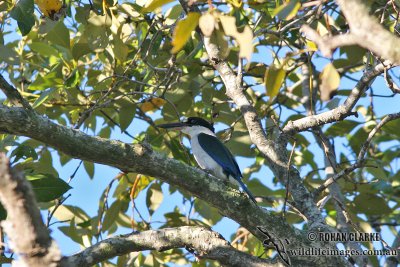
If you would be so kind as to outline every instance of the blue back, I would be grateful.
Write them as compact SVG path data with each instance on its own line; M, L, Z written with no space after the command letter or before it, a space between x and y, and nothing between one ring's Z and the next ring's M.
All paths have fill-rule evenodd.
M237 163L235 159L231 153L222 143L219 139L213 136L201 132L198 136L198 140L200 145L207 153L210 156L221 166L226 174L231 176L237 179L242 177L240 170Z

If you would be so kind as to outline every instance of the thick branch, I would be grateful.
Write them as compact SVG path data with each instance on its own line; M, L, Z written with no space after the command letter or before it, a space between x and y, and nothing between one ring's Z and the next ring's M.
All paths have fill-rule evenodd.
M315 115L305 117L294 121L290 121L283 129L283 133L292 135L292 134L312 128L316 126L320 126L329 123L342 120L351 115L355 115L357 113L352 112L353 107L354 107L360 98L368 88L370 84L374 79L377 76L381 74L386 70L384 68L393 67L388 61L383 63L379 64L372 69L365 72L362 77L356 85L352 90L349 96L343 104L332 110Z
M350 28L350 33L358 38L354 38L358 45L371 51L385 60L389 60L394 63L400 64L400 39L388 31L379 23L375 17L369 15L369 11L364 0L335 0L340 7L342 12L345 16Z
M48 231L43 222L34 197L32 189L28 181L26 181L22 174L10 169L9 162L5 155L1 152L0 157L0 200L7 211L7 219L1 223L9 239L9 244L11 249L18 254L19 258L17 262L23 266L39 267L46 266L52 267L59 266L70 266L65 263L61 263L61 254L56 244L51 238Z
M284 266L278 263L273 264L270 262L237 250L232 247L224 238L217 233L203 227L193 226L183 226L183 227L159 229L160 230L151 230L112 237L98 243L72 256L68 257L68 261L75 266L85 267L94 265L108 259L131 252L138 251L151 250L164 251L175 248L185 248L189 249L195 253L196 257L201 258L215 260L224 265L233 266L243 266L243 262L248 266L258 266L262 267L273 266Z

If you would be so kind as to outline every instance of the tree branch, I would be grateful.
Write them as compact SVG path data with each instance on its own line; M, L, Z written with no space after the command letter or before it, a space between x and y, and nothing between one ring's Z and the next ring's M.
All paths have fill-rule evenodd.
M227 96L233 100L243 115L252 143L256 145L259 150L267 159L268 165L282 184L286 184L287 171L288 154L286 148L287 138L280 138L277 140L268 140L264 131L257 113L255 109L245 95L244 90L237 76L227 62L220 57L220 52L219 48L216 44L212 43L209 37L203 37L204 44L210 60L215 69L217 70L223 81L225 86ZM289 171L290 183L288 188L294 199L296 208L302 212L308 220L310 229L315 228L325 229L326 231L330 230L320 212L316 206L310 193L304 185L298 171L292 165Z
M345 34L338 35L332 36L324 35L326 36L320 36L318 32L309 26L305 24L300 27L300 32L304 33L307 38L312 41L316 43L321 52L323 56L331 58L332 57L332 53L336 48L344 46L348 46L357 44L357 37L349 33Z
M361 148L356 162L350 166L334 175L328 179L319 187L315 190L313 194L317 196L332 184L338 180L342 177L350 173L354 170L363 166L365 159L365 155L374 135L387 123L393 120L400 118L400 112L398 113L390 114L380 121L369 134L366 141L365 142Z
M364 1L360 0L336 0L349 25L351 34L356 37L354 40L358 45L371 51L375 54L386 60L389 60L394 63L400 64L400 39L388 31L379 23L375 17L369 15L369 11Z
M0 89L4 92L6 96L13 105L17 106L21 106L27 109L32 110L32 108L28 102L21 96L17 89L10 85L4 78L0 73Z
M19 255L19 259L12 264L22 264L20 266L40 267L45 266L53 267L58 266L70 266L66 263L60 261L62 257L57 245L51 238L47 229L42 220L30 183L26 181L22 174L10 169L9 162L4 153L0 153L0 200L7 211L7 219L0 224L8 236L10 248Z
M375 17L369 15L369 11L365 4L365 2L361 0L336 0L350 27L350 32L345 34L330 36L321 36L314 30L307 25L303 25L300 30L302 32L306 35L306 37L316 43L321 51L322 55L328 57L332 57L332 51L341 46L355 45L356 44L372 52L385 60L389 60L394 63L400 64L400 39L386 29L379 23Z
M386 61L377 65L372 69L365 72L359 81L356 85L352 90L349 96L343 104L332 110L315 115L305 117L294 121L290 121L283 129L284 134L292 135L298 132L304 131L311 128L333 122L342 120L351 115L357 115L352 110L360 98L365 92L375 77L381 74L388 68L395 67L390 62Z
M169 228L139 232L109 238L98 243L74 255L68 257L68 261L74 266L78 266L82 267L94 265L108 259L131 252L138 251L151 250L164 251L175 248L187 248L199 258L216 260L221 264L229 266L243 266L243 262L248 266L257 266L261 267L274 266L283 266L283 264L271 262L234 249L222 236L215 232L203 227L193 226L182 226L184 227Z

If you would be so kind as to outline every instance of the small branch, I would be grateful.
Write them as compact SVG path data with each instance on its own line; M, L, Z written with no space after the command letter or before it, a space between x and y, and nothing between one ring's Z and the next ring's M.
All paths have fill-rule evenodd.
M321 54L325 57L331 58L333 52L336 48L344 46L348 46L357 44L357 39L358 37L350 33L332 36L324 35L326 36L320 36L318 32L309 26L305 24L301 26L300 31L302 33L310 40L316 43L321 51Z
M356 85L352 90L349 96L343 104L332 110L315 115L305 117L294 121L290 121L283 129L284 134L292 135L298 132L304 131L311 128L333 122L342 120L349 116L353 115L357 116L357 113L352 111L353 108L364 93L367 89L375 77L383 73L388 66L391 68L395 66L389 62L385 62L377 65L372 69L365 72L362 77Z
M282 264L276 263L274 264L269 261L248 254L234 249L222 236L215 232L203 227L193 226L183 226L183 227L159 229L160 230L150 230L142 232L135 232L130 234L113 237L100 242L72 256L68 257L68 261L74 265L82 267L91 266L119 255L123 255L133 251L156 250L160 252L175 248L185 248L194 253L196 257L207 259L216 260L223 265L234 266L243 266L243 262L248 266L283 266Z
M4 93L8 99L13 105L18 106L26 108L24 109L32 110L32 108L28 102L23 98L16 88L15 88L8 83L0 73L0 88Z
M30 183L24 178L22 174L10 169L9 161L2 152L0 155L0 200L7 211L7 219L1 223L2 226L8 237L10 247L19 257L14 264L22 264L18 266L42 267L43 266L70 266L65 262L61 262L62 256L56 244L51 238L48 230L43 223Z
M354 170L358 168L363 167L365 155L373 137L385 124L393 120L400 118L400 112L398 113L390 114L388 115L377 125L374 128L369 134L367 139L361 148L356 162L350 166L343 170L339 172L330 178L326 180L324 184L323 184L314 191L314 196L317 196L329 186L338 180L345 175L349 174L350 173Z

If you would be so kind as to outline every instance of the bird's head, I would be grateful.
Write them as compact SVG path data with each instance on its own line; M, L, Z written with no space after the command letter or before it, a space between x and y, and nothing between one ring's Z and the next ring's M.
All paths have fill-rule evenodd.
M178 130L182 132L191 136L195 136L194 135L202 132L215 134L215 130L212 124L205 120L201 118L197 117L190 117L185 120L181 122L171 123L167 124L163 124L157 125L158 127L168 129L174 130Z

